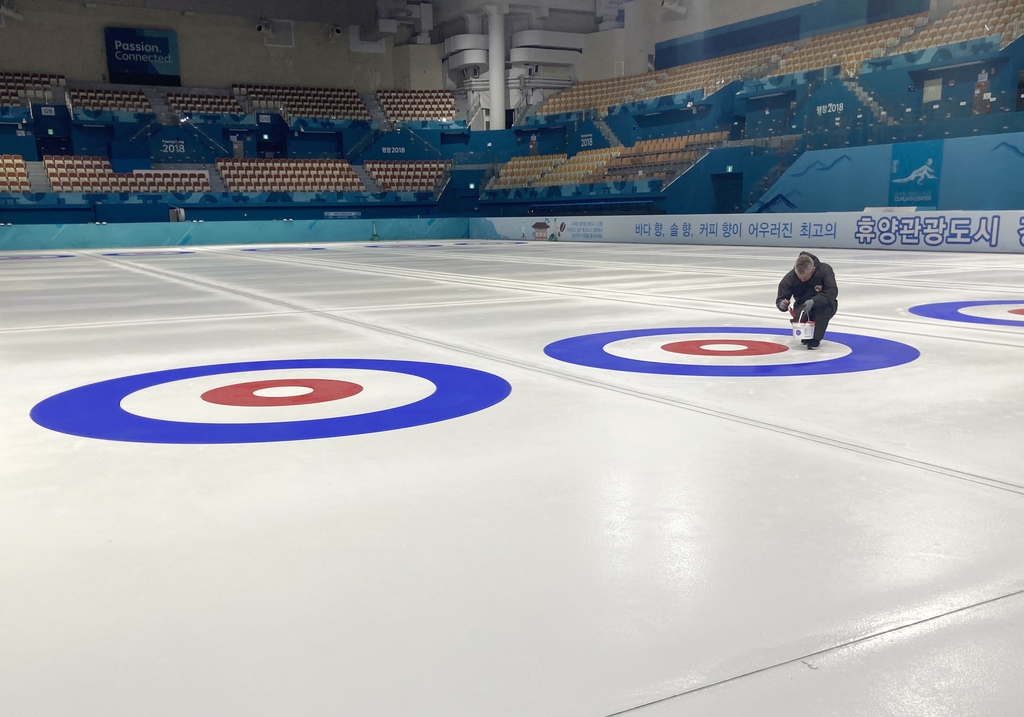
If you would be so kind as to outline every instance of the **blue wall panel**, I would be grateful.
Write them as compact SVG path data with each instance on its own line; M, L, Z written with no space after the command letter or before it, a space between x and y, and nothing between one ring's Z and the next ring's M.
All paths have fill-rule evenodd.
M95 127L76 125L72 127L72 144L75 155L96 156L105 156L109 157L111 140L113 140L113 129L109 126L99 126Z
M940 200L939 209L1015 209L1024 208L1024 147L1024 134L1017 133L1004 135L992 135L945 141L939 196Z
M861 211L866 207L888 206L891 145L880 146L814 151L803 154L765 195L764 204L759 207L763 210L796 212Z
M441 147L443 156L447 159L453 159L466 164L488 164L496 162L504 162L516 154L524 153L517 135L522 134L511 130L474 131L462 130L458 132L443 132Z
M925 153L931 143L917 142L900 144L813 151L803 154L755 206L755 210L782 212L862 211L866 207L890 207L890 183L894 148L905 154L919 148ZM937 209L983 210L996 209L1007 210L1024 208L1024 185L1019 180L1024 174L1024 132L944 140L941 145L941 162L936 161L935 166L939 172L939 193ZM903 179L915 166L899 168L898 176ZM902 189L915 189L918 185L894 185Z
M335 159L339 157L338 148L338 136L334 133L293 132L288 141L288 158L317 159Z
M0 154L5 154L20 155L27 161L37 161L37 152L35 138L34 136L19 136L15 127L6 127L0 126Z
M274 243L371 241L375 230L380 240L417 239L451 239L468 238L469 223L467 218L429 219L325 220L282 222L252 222L184 223L29 225L9 227L0 226L0 250L55 250L157 246L182 246Z
M582 151L607 148L611 146L610 142L605 138L593 120L586 119L580 122L570 129L571 134L566 143L566 152L571 156Z
M717 212L718 202L714 192L713 175L742 174L742 196L746 198L756 183L779 158L773 154L754 154L751 149L743 147L715 149L667 187L664 192L666 196L666 214L694 214L713 213Z

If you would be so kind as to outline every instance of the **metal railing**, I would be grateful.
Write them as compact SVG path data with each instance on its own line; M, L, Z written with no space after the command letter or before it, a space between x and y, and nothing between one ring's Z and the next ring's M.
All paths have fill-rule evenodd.
M225 156L230 156L232 153L211 137L204 132L195 124L190 120L186 118L183 118L183 124L187 125L193 129L196 133L206 139L210 145L224 153Z
M351 162L380 138L384 133L380 128L376 128L367 134L348 151L345 156L346 160Z
M467 113L467 127L471 128L477 116L482 109L482 101L479 94L474 94L473 99L469 106Z
M434 198L436 202L444 192L448 185L451 179L451 165L446 165L444 171L435 183L434 190Z
M524 93L514 109L513 116L513 126L517 126L522 125L525 121L526 115L530 106L527 99L527 97Z

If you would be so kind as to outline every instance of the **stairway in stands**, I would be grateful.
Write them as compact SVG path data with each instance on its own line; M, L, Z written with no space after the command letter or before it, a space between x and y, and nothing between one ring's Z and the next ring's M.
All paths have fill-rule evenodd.
M225 183L215 164L206 164L201 167L208 172L211 189L215 193L222 193L228 191Z
M597 127L604 138L609 142L611 147L622 147L623 144L603 119L595 119L594 122Z
M379 194L382 190L362 164L353 164L352 167L354 171L366 187L368 191L375 194Z
M35 161L37 162L26 162L25 164L30 186L30 191L34 193L47 193L51 191L50 185L43 162Z
M386 117L375 95L371 93L359 95L366 106L370 114L372 122L382 123L386 121Z
M863 104L869 108L876 121L884 125L893 126L896 120L886 112L870 93L865 90L857 81L852 79L843 81L844 85L854 93Z
M177 113L170 110L167 104L166 97L166 93L156 88L150 87L144 87L142 90L153 109L156 115L158 124L172 126L180 124Z

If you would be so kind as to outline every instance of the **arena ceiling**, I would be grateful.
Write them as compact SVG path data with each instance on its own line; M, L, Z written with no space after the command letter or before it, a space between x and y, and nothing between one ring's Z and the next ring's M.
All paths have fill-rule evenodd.
M312 22L344 27L358 24L371 34L378 18L399 17L407 11L407 6L420 4L420 0L90 0L98 5L188 13L223 15L248 18L254 21L264 18ZM538 29L585 33L596 31L602 23L614 23L621 14L621 7L632 0L520 0L499 2L495 0L433 0L433 42L440 42L453 34L465 32L466 16L485 14L487 5L503 7L508 17L507 25L511 30ZM16 4L28 0L14 0Z

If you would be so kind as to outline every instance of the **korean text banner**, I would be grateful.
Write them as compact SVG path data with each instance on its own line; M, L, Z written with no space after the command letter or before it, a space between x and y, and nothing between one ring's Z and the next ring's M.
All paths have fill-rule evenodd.
M500 238L551 241L622 242L678 244L762 246L805 248L872 249L1006 253L1024 253L1024 211L994 211L902 212L866 211L858 213L619 216L589 216L469 219L471 238Z
M104 29L107 64L110 82L117 83L180 86L179 60L176 33L172 31L165 31L117 27L108 27Z

